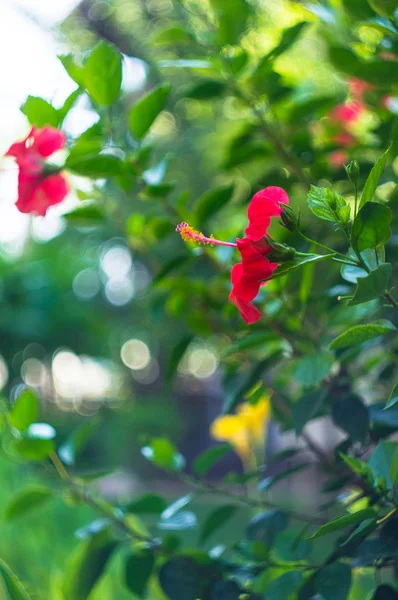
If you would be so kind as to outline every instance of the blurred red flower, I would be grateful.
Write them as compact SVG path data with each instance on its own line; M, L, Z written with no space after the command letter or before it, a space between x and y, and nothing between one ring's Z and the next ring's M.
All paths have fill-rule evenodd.
M44 160L65 146L65 135L60 131L49 126L40 129L33 127L28 135L23 141L12 144L5 155L14 157L19 168L18 183L18 198L16 205L19 211L23 213L34 213L44 217L49 207L61 203L70 189L64 176L58 172L50 172Z

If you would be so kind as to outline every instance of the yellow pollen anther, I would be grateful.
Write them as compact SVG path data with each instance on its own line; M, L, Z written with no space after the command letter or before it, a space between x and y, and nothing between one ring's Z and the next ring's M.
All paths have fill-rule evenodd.
M196 230L191 226L184 222L178 225L176 229L180 234L182 238L185 242L193 241L199 244L207 244L212 245L215 243L213 234L210 238L206 237L203 233Z

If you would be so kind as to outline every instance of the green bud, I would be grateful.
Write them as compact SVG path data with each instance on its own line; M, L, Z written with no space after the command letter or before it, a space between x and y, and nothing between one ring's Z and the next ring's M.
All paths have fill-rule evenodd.
M267 254L267 258L272 262L277 262L279 263L288 261L293 260L296 254L296 250L288 245L276 242L270 238L267 238L266 241L270 245L272 249L271 253Z
M357 186L360 172L360 169L358 164L357 161L353 160L346 166L345 167L346 172L349 179L353 185Z
M299 227L300 218L300 214L297 214L289 205L285 205L281 214L281 220L283 225L291 232L296 231Z

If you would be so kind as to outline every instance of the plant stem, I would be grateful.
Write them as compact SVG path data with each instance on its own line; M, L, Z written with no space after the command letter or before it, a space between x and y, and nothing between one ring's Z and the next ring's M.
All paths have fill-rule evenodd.
M313 244L329 252L341 257L346 261L349 260L349 257L327 246L309 238L303 233L299 230L297 230L297 233L305 240L309 243ZM359 262L352 262L353 267L354 266L358 266Z

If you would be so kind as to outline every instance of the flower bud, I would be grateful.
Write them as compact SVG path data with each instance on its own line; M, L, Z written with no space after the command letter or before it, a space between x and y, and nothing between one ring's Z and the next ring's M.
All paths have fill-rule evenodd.
M285 204L280 217L283 225L291 232L295 231L299 228L300 216L289 206Z
M357 162L358 161L353 160L346 166L345 167L346 172L349 179L353 185L357 186L360 172L359 166Z
M277 263L293 260L296 254L296 250L293 248L284 244L279 243L275 241L270 238L266 238L268 245L272 248L272 252L267 254L267 258L272 262L279 262Z

